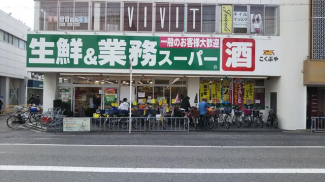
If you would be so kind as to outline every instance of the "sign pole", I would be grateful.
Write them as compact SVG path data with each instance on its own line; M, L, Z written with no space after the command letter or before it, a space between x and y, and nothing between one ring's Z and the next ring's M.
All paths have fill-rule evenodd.
M131 119L132 109L131 111L132 106L131 108L132 100L132 61L130 61L130 99L129 104L130 102L129 115L129 133L131 133L131 126L132 128L131 124L132 125Z

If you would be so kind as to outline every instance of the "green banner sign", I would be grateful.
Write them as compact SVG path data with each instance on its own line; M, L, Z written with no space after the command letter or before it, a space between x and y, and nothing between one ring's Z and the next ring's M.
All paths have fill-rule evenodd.
M67 35L29 34L27 40L27 67L64 68L92 68L115 69L129 69L130 62L132 62L133 69L170 70L209 70L220 71L220 38L212 37L172 37L118 36L96 35Z

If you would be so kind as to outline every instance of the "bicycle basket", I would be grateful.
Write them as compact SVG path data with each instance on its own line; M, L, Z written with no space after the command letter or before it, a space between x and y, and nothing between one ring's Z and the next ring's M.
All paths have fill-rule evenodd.
M260 111L256 110L254 110L253 113L254 116L259 116Z
M112 109L105 109L105 113L106 115L110 115L110 116L114 115L115 111Z
M252 110L250 109L245 109L244 112L245 115L251 115L252 114Z
M22 107L20 106L14 106L14 111L21 111L22 109Z
M31 107L30 110L30 112L35 112L33 113L37 112L38 112L38 111L37 107Z
M232 112L232 108L226 108L224 109L226 114L230 114Z

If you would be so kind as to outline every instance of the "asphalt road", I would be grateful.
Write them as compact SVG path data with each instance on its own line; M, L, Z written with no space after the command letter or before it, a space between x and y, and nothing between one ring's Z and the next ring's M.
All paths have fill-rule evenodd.
M167 133L137 134L115 133L107 134L89 133L83 134L45 133L22 128L18 130L11 130L5 127L4 122L0 119L0 182L25 181L45 181L49 182L60 181L149 181L263 181L287 181L324 181L325 175L325 135L305 133L279 131L275 132L206 132L176 133Z

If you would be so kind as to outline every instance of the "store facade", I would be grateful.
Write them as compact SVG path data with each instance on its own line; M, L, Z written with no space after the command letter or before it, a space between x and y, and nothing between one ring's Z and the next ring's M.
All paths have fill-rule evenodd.
M306 94L306 90L301 81L293 81L293 77L302 77L301 70L295 60L305 60L309 49L296 42L298 37L302 42L309 41L303 38L304 33L308 32L308 28L295 32L286 24L282 26L280 22L288 12L301 16L308 15L308 9L299 6L298 10L291 7L274 3L262 4L258 2L226 4L212 2L201 4L189 1L184 4L175 2L140 2L72 1L68 2L58 1L36 1L35 6L43 10L35 13L35 32L28 35L27 63L28 71L44 73L44 108L52 108L54 99L66 103L73 116L90 116L94 105L104 108L118 103L124 98L130 99L130 89L132 102L147 103L153 100L168 104L177 103L177 96L189 96L192 105L204 98L215 104L252 105L260 107L267 117L268 108L276 109L280 119L280 127L284 129L305 129L305 115L289 117L296 110L305 111L304 102L302 98L300 106L286 103L298 99L290 90L295 89L297 94ZM306 23L289 21L292 26L303 27ZM296 46L300 51L292 50L291 46ZM132 69L132 81L129 77ZM86 108L85 112L79 111Z

